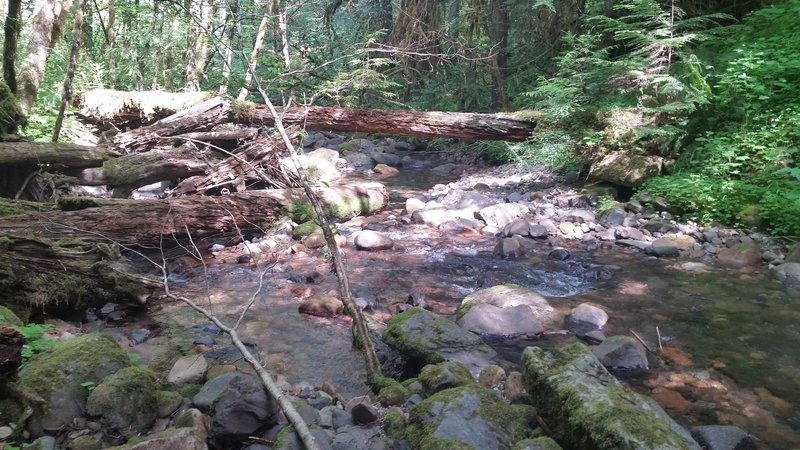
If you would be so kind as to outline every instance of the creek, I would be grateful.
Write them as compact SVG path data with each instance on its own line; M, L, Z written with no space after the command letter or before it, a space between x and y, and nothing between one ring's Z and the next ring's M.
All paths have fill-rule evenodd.
M370 218L357 218L337 226L343 237L365 228L389 234L396 244L392 250L373 252L356 251L350 244L346 250L351 288L377 321L385 322L408 297L423 298L427 308L442 315L452 316L464 297L479 288L512 282L541 292L563 316L580 303L589 302L602 306L611 317L604 329L605 335L630 335L633 330L654 350L660 345L676 349L679 356L666 361L652 355L649 373L620 377L642 393L653 396L683 425L734 424L758 437L771 448L794 448L800 445L800 297L796 287L775 281L766 269L734 270L709 267L700 272L684 270L680 259L648 257L637 250L614 245L589 249L576 240L564 243L572 257L562 262L546 257L552 249L545 241L538 241L519 259L501 259L492 252L498 238L466 230L441 230L401 220L406 199L454 179L430 171L434 161L414 160L393 176L381 180L392 194L389 208ZM264 274L262 287L241 325L241 336L256 347L269 369L295 384L331 382L345 398L367 394L362 356L353 349L348 317L325 319L298 314L299 297L336 293L336 277L328 271L322 251L309 251L292 255L285 251ZM234 322L258 289L263 268L230 262L181 268L171 288L198 299L227 322ZM161 337L133 347L147 359L154 357L158 345L186 345L199 334L194 327L206 322L183 304L161 302L150 309L148 318L125 327L158 327ZM519 351L527 345L556 346L577 338L551 329L537 340L520 340L491 343L501 355L498 363L508 370L519 370ZM224 362L237 363L235 352L215 346L206 356ZM519 187L508 185L509 192Z

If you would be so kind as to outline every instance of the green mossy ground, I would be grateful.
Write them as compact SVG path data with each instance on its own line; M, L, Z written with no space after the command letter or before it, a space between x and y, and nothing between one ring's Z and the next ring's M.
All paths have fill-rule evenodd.
M6 325L13 327L23 326L24 322L12 311L8 308L0 304L0 326Z
M48 204L28 201L20 200L13 200L4 198L0 198L0 217L12 216L16 215L25 214L31 212L41 212L53 209L53 204Z

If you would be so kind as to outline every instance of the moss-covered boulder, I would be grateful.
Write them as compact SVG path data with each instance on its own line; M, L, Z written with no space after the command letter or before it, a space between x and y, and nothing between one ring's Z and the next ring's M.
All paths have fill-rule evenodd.
M89 392L86 387L86 383L98 384L107 376L131 365L129 356L114 340L109 334L92 333L79 336L72 339L58 342L50 349L32 357L20 372L20 383L26 388L42 397L47 403L42 413L34 414L29 421L28 427L33 436L40 436L45 429L57 429L69 424L76 417L81 416L84 411Z
M208 448L205 438L192 428L173 428L158 433L147 436L144 440L139 440L120 446L108 448L108 450L161 450L165 449L174 450L207 450Z
M562 450L562 448L557 442L552 439L544 436L533 439L527 439L519 442L514 446L513 450Z
M496 356L496 352L483 342L480 337L461 328L450 320L418 307L413 307L395 316L388 322L383 334L384 342L401 354L405 361L405 372L408 377L415 376L426 364L435 364L448 360L462 361L470 371L478 372L491 363L491 359Z
M0 305L0 326L7 326L16 327L24 325L23 321L12 311L8 308L4 306Z
M529 347L523 352L524 380L527 391L531 393L533 404L552 430L557 440L566 448L589 448L601 450L654 449L700 449L689 433L668 416L657 403L628 389L609 373L585 345L574 343L558 349L547 351L537 347Z
M658 156L648 155L641 155L631 154L625 151L620 151L609 154L605 156L598 162L592 165L591 172L592 177L612 183L617 185L629 187L636 187L641 185L649 179L659 175L664 165L664 158Z
M457 361L447 361L438 364L425 366L420 373L419 380L423 387L423 392L429 396L435 393L443 390L477 383L467 368L461 363Z
M87 400L87 411L90 415L103 417L111 426L122 429L130 427L134 432L142 432L148 429L153 422L158 417L159 407L159 386L155 376L149 368L139 366L135 366L122 369L106 378L93 389Z
M321 232L321 226L317 222L313 221L307 221L296 226L292 231L293 236L298 237L303 237L308 236L312 234Z
M523 420L518 416L513 408L489 390L475 384L444 390L426 399L412 410L406 434L412 448L424 450L455 449L463 450L472 449L478 450L489 449L509 448L518 441L526 437L529 430Z

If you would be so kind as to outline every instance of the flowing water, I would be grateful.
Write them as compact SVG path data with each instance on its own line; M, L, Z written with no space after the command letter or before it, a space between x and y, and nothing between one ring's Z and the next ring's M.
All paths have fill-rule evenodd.
M735 424L762 439L771 448L794 448L800 445L800 297L797 288L776 282L764 271L743 272L710 268L702 273L683 271L677 259L654 259L621 247L588 251L576 244L568 261L551 261L546 256L551 249L543 242L535 244L523 259L500 260L491 253L496 239L473 233L443 233L423 225L403 224L399 220L404 199L448 180L419 166L382 181L392 193L393 206L375 217L338 225L342 234L349 235L365 226L389 234L396 241L394 250L379 252L358 252L348 246L347 259L352 292L372 307L374 317L381 322L390 318L395 304L405 302L409 295L424 298L428 308L444 315L453 314L462 298L478 288L513 282L540 291L562 315L583 301L598 304L608 311L611 318L604 331L608 335L637 333L654 350L660 344L681 350L686 359L679 365L662 363L656 357L648 375L624 379L644 394L666 390L677 392L687 401L671 406L671 414L686 425L711 424ZM363 359L353 348L348 318L322 319L297 314L298 296L336 293L336 281L318 252L303 256L285 256L265 274L261 290L242 322L241 333L247 342L255 345L271 370L286 376L291 383L331 381L346 397L365 394ZM212 265L207 272L197 268L183 275L192 282L175 284L176 288L198 297L210 293L209 308L233 323L258 288L261 270L238 265ZM517 369L520 349L528 345L554 346L576 338L556 333L534 341L518 341L496 345L508 369ZM172 303L161 311L172 321L186 326L202 322L195 314L179 320L186 308Z

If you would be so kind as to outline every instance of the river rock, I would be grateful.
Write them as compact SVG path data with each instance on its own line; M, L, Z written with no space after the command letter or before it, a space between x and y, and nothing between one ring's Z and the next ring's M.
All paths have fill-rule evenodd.
M533 238L546 238L550 234L550 230L545 226L541 224L531 224L528 231L528 235Z
M518 258L524 255L525 251L518 239L514 238L502 238L496 245L493 253L497 256L504 258Z
M554 433L554 438L567 448L608 450L659 449L700 449L689 433L667 415L655 401L634 392L624 386L609 373L585 345L574 343L548 351L537 347L528 347L523 353L524 379L526 390L532 394L532 403Z
M529 235L532 224L526 219L521 218L515 220L506 226L503 231L504 234L509 237L516 235L525 236Z
M438 364L425 366L420 373L418 379L422 386L423 392L428 396L432 395L437 392L447 389L474 384L475 380L467 368L460 361L446 361Z
M761 251L758 245L751 240L745 240L731 246L720 248L717 254L718 262L722 265L728 267L737 268L757 266L761 264Z
M616 208L612 208L602 215L600 219L600 224L606 227L610 228L616 226L620 226L624 223L624 219L628 216L625 210L619 207L614 207Z
M492 358L496 356L496 352L484 343L479 336L461 328L454 322L418 307L413 307L395 316L388 322L383 334L384 341L405 358L405 372L413 376L427 364L434 364L447 360L457 360L463 362L473 372L479 372L481 368L489 365Z
M632 154L626 151L620 151L607 154L601 161L592 165L591 172L593 177L597 179L607 181L617 185L629 187L637 187L647 180L660 174L663 164L664 159L662 157L650 155L638 155Z
M89 391L84 387L86 382L98 384L105 377L125 367L130 366L130 357L108 334L90 333L67 340L57 342L50 350L34 355L19 372L19 382L27 389L43 398L47 403L43 412L35 414L29 419L28 428L34 437L41 436L45 429L57 429L71 424L74 418L80 416L84 413Z
M211 434L213 439L224 446L233 445L248 437L261 428L276 423L277 407L275 402L267 393L262 384L255 376L238 372L230 372L221 375L205 384L192 400L196 407L212 416Z
M391 249L393 246L393 241L389 236L375 231L368 230L364 230L355 235L354 244L358 250L371 251L378 251Z
M469 209L475 211L479 210L482 208L495 204L495 200L487 195L474 191L466 191L457 204L457 209Z
M327 318L336 317L342 314L344 309L344 305L342 301L333 296L314 296L304 300L301 304L298 309L300 313L306 314L319 317L325 317Z
M529 213L528 207L524 205L516 203L503 203L485 207L479 210L477 214L480 219L488 226L493 226L503 230L505 226Z
M319 158L325 160L334 165L336 165L340 157L339 151L331 149L322 147L308 153L307 156L312 157Z
M570 258L571 255L569 251L563 248L558 248L553 250L548 253L548 258L559 261L564 261Z
M615 237L618 239L628 239L641 241L645 240L645 236L643 232L636 228L629 226L621 226L615 228Z
M462 167L456 164L452 163L447 163L435 167L430 170L433 172L442 175L446 176L455 175L462 171Z
M489 449L510 448L527 433L527 427L524 421L513 408L491 391L476 384L445 390L431 396L412 409L406 435L412 448L437 449L453 448L482 450Z
M691 433L697 442L708 450L756 450L758 447L756 441L752 436L735 426L710 425L708 426L700 426L692 428Z
M159 408L159 387L155 376L152 371L144 367L136 366L122 369L106 378L92 390L87 400L86 411L93 416L100 416L104 419L113 427L120 429L129 428L133 431L138 433L146 431L158 416Z
M791 281L800 282L800 263L792 262L788 263L785 263L774 267L773 270L776 277L777 278L782 281Z
M377 164L372 170L376 173L382 176L387 177L395 175L399 173L399 170L394 167L384 164Z
M406 200L405 207L406 213L410 215L417 211L426 208L426 202L418 198L410 198Z
M198 354L185 356L176 361L172 367L167 377L167 383L174 387L179 387L188 384L196 384L202 382L208 369L208 363L206 359L203 355Z
M426 209L422 210L418 210L413 213L411 218L414 223L423 224L433 227L438 227L446 222L455 221L461 218L471 219L474 218L473 212L457 210L435 209Z
M514 450L562 450L562 448L557 442L550 438L545 436L543 436L533 439L527 439L519 442L514 446Z
M647 358L646 350L643 345L633 338L628 336L611 336L605 340L593 350L594 354L603 365L610 370L646 370L649 368Z
M552 322L553 318L554 310L545 298L537 292L521 286L512 284L505 284L479 290L474 292L463 299L458 309L457 316L459 319L465 316L473 306L480 304L488 304L502 309L520 306L528 307L532 312L534 317L545 323Z
M565 216L565 220L572 222L578 223L578 224L595 222L596 216L594 212L590 210L586 209L573 209L566 212Z
M654 255L660 257L664 257L679 256L680 252L680 248L677 246L673 240L666 238L659 238L651 243L651 248Z
M398 155L390 153L376 151L372 151L368 152L369 156L379 165L388 166L394 168L400 167L402 164L401 159Z
M331 443L331 448L335 450L363 450L386 449L393 448L381 442L386 438L381 436L381 430L380 426L365 427L361 426L348 425L338 429L336 435ZM302 449L299 446L297 450Z
M608 315L604 310L597 306L589 303L583 303L572 309L566 320L571 329L579 334L584 334L590 331L602 329L608 320Z
M352 407L351 412L354 423L362 425L372 423L379 419L379 415L377 409L373 405L368 402L360 402Z
M175 450L207 450L208 446L206 442L206 438L198 434L193 428L184 427L182 428L174 428L144 437L143 440L130 444L115 447L111 447L107 450L160 450L164 449Z
M537 317L534 309L526 305L521 305L503 308L486 303L479 303L470 307L468 311L459 318L457 322L461 327L472 332L480 335L486 339L495 340L523 336L531 338L541 334L544 330L542 323Z
M650 242L632 239L619 239L615 241L619 245L636 248L642 251L648 251L651 247Z
M306 155L296 155L300 165L306 175L311 181L330 182L341 177L341 173L334 163L322 158ZM281 159L280 163L283 168L289 172L293 173L297 173L293 158L288 157Z

